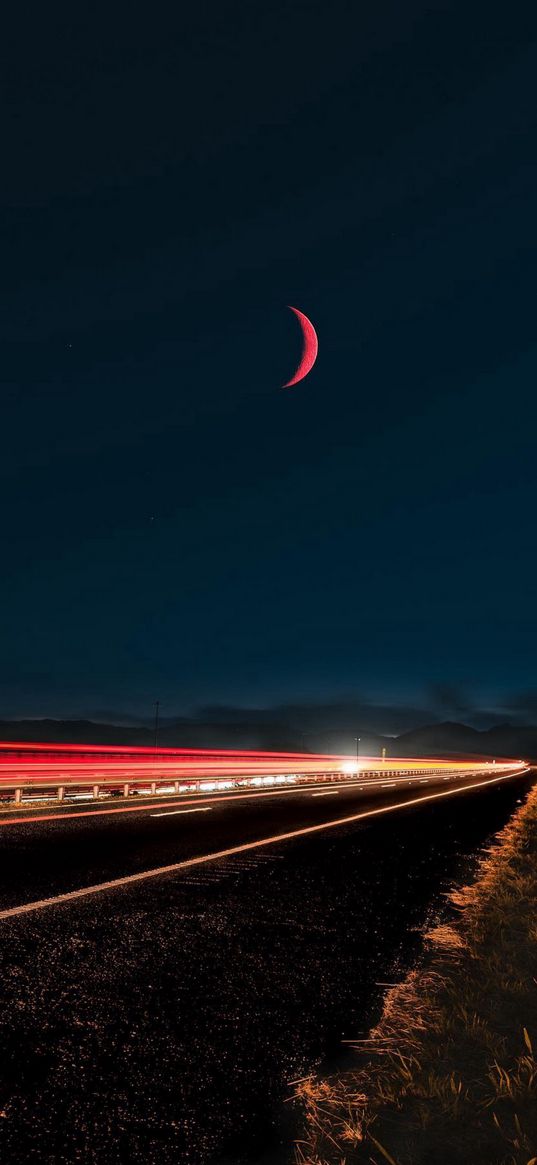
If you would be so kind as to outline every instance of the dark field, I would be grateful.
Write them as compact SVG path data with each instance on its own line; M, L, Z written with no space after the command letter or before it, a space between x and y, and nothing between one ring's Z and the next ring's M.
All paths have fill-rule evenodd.
M528 784L526 779L304 839L174 876L2 922L2 1060L0 1151L3 1162L83 1162L107 1165L126 1162L201 1165L282 1164L292 1159L293 1110L282 1103L290 1094L289 1083L322 1064L346 1062L341 1040L364 1034L378 1013L384 981L398 979L417 949L421 925L436 918L449 882L464 871L466 858L504 824Z

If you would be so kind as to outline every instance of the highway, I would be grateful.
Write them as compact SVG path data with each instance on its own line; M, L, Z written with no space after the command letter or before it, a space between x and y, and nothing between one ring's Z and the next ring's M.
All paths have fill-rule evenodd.
M121 895L127 886L157 878L178 877L193 867L235 860L239 855L342 828L358 828L385 815L419 810L419 806L457 797L474 797L490 786L527 777L529 767L519 760L494 765L489 762L390 761L388 765L363 759L358 770L350 758L337 758L338 769L327 770L327 757L316 763L318 771L301 772L296 757L282 761L286 772L251 772L246 783L244 773L203 778L196 774L195 786L182 794L152 795L145 776L146 796L110 797L106 786L110 773L108 760L92 761L91 780L99 782L99 796L73 803L42 801L36 805L34 785L27 805L10 801L0 811L0 920L52 909L72 910L95 894ZM72 789L80 789L80 774L74 774ZM12 770L4 784L9 794L13 776ZM24 781L28 780L28 758L24 758ZM265 753L260 763L274 765ZM273 783L277 775L287 779L278 785Z

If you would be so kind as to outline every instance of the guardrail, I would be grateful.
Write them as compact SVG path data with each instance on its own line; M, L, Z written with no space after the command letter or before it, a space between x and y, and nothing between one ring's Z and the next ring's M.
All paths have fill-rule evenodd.
M526 768L522 765L494 764L489 762L474 766L402 769L390 767L359 770L351 774L344 772L329 772L264 775L187 778L145 775L124 777L75 777L67 778L58 776L25 778L9 777L5 779L0 775L0 800L22 806L41 801L63 802L66 798L95 800L112 796L127 798L138 795L162 797L166 796L206 794L244 789L275 789L306 784L333 783L355 785L388 785L392 783L427 783L431 781L462 779L510 769L521 772Z

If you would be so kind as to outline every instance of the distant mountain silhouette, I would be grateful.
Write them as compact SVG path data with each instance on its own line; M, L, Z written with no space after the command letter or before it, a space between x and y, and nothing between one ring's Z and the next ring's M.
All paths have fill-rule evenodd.
M470 726L455 722L447 721L440 723L429 725L403 733L397 739L397 748L399 753L404 756L419 755L437 755L445 752L459 754L483 752L484 738L489 734L477 730Z
M385 747L387 756L458 756L477 755L488 758L499 757L520 758L537 761L537 727L502 724L483 730L454 722L431 724L394 736L379 735L357 728L352 736L340 726L329 728L325 709L316 732L315 717L297 724L291 712L287 721L283 706L276 713L238 709L206 709L204 716L162 721L159 733L159 745L172 747L263 749L277 751L297 751L349 753L354 755L357 736L361 737L359 747L361 755L379 756ZM154 730L146 723L122 725L85 720L0 720L0 740L152 746L154 740Z
M129 744L149 744L153 742L153 735L148 728L116 725L85 720L27 719L29 720L0 720L0 740L7 741L74 743Z
M254 720L241 723L207 722L186 719L175 721L164 720L159 728L158 742L163 747L222 748L236 748L293 751L304 751L308 748L299 734L293 734L291 729L283 723L258 723ZM154 741L154 729L145 725L117 725L85 720L62 720L45 719L41 720L0 721L0 741L14 741L64 743L91 743L109 745L153 746Z
M438 723L404 733L393 742L399 756L471 755L476 754L486 757L504 756L512 758L537 759L537 728L520 726L500 725L481 731L467 725L450 722Z

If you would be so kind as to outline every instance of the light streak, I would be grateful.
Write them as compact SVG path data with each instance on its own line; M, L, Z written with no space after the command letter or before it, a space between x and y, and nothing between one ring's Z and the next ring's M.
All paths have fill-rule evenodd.
M377 774L385 779L404 771L424 776L455 768L462 774L478 767L484 770L487 762L480 760L449 761L435 758L417 759L361 757L359 766L354 758L337 754L322 754L232 750L128 748L117 746L49 744L30 742L0 742L0 788L14 781L33 786L49 781L74 785L143 780L169 783L173 780L199 785L219 780L218 788L222 788L226 781L265 784L300 781L309 776L319 779L330 775L343 778L346 773L355 777ZM495 768L518 765L523 766L520 761L503 761Z
M513 774L490 777L485 780L433 793L428 793L391 806L380 806L357 814L248 842L219 851L96 884L48 898L34 901L0 911L0 921L8 919L99 894L197 866L220 860L256 849L350 824L363 820L449 797L468 791L512 779Z

